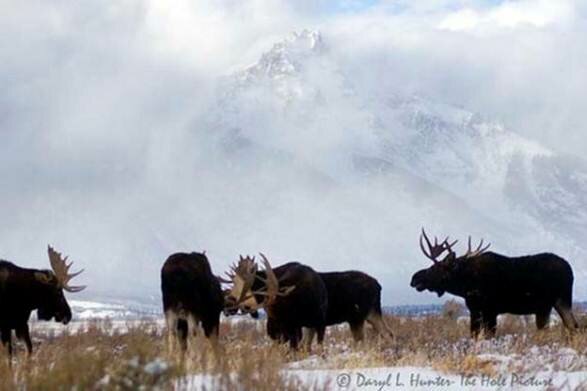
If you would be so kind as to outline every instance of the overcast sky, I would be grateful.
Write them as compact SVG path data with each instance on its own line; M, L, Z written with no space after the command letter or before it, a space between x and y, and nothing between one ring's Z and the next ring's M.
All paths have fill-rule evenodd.
M479 0L284 1L274 0L172 1L119 0L115 1L0 2L0 238L0 256L22 265L45 267L47 242L63 250L87 270L84 279L99 295L109 291L122 294L158 293L158 269L170 251L209 249L226 265L241 251L239 245L258 245L258 236L248 242L240 229L229 240L231 221L242 226L254 213L245 214L234 222L226 211L198 211L198 204L190 201L210 171L206 161L217 159L185 141L195 119L207 109L219 78L246 67L288 34L308 28L321 31L331 48L344 60L344 66L368 87L370 83L383 85L400 94L420 94L442 102L458 105L505 123L506 127L555 151L582 156L587 147L584 90L587 85L587 7L584 2L568 0L483 1ZM238 208L239 189L233 189L231 207ZM203 224L207 224L209 236L194 237ZM197 224L188 217L199 213L207 216ZM185 171L192 170L196 163L194 175L186 182ZM187 158L198 154L197 162ZM217 190L227 191L223 183Z

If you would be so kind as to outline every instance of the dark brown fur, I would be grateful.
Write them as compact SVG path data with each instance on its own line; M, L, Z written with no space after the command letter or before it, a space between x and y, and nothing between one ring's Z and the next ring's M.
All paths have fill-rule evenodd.
M393 334L383 319L380 300L381 294L381 287L377 280L365 273L358 271L346 271L344 272L330 272L318 273L325 285L328 295L328 306L326 316L326 326L334 325L347 322L350 326L353 337L356 342L363 340L364 336L363 330L365 321L369 322L382 336L393 339ZM283 335L277 325L268 320L267 327L268 335L275 340L283 340ZM307 341L309 346L312 342L314 330L310 329L310 335ZM301 329L296 333L301 336Z
M447 292L464 298L471 315L471 332L476 337L482 328L488 335L495 335L498 315L503 313L520 314L535 314L537 327L541 329L547 326L552 307L556 309L568 329L578 328L572 309L573 271L568 262L554 254L546 253L512 258L491 252L487 252L471 258L457 257L452 253L430 267L414 274L410 285L420 291L425 289L435 292L440 296Z
M39 320L54 320L66 324L71 320L72 314L69 306L55 276L52 271L22 268L6 261L0 261L0 331L2 343L8 349L8 353L12 356L12 343L11 332L15 331L17 338L25 342L28 353L32 353L32 344L29 333L28 322L31 312L37 309Z
M166 316L168 328L171 336L178 338L184 351L187 347L187 338L189 333L195 334L197 326L201 323L206 337L217 339L220 315L223 308L224 298L220 284L212 272L207 257L200 253L177 253L170 256L165 262L161 271L161 284L163 300L163 309Z
M301 332L302 326L316 331L319 344L323 341L326 324L326 314L328 306L328 295L324 283L317 273L311 267L295 262L291 262L272 269L282 286L295 286L294 290L286 296L276 298L274 303L266 307L268 334L272 339L280 339L284 342L289 342L292 349L297 349L302 336ZM263 285L257 278L253 286L253 290L261 289ZM259 302L265 299L261 296L255 297ZM261 277L265 277L263 270L258 272Z

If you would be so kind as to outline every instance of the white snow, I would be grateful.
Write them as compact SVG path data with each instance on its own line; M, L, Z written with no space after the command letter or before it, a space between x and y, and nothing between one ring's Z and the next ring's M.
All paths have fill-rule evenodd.
M587 386L587 371L573 372L554 372L540 371L530 374L519 374L513 373L492 375L469 375L447 374L427 367L407 367L400 367L360 368L352 369L289 369L285 371L286 376L294 377L298 379L307 387L314 389L353 390L389 390L393 389L414 390L430 390L434 389L451 390L500 390L509 389L542 390L546 389L573 390ZM176 383L176 390L187 390L214 389L219 379L212 375L207 374L187 376Z
M154 376L160 375L166 372L169 368L170 367L168 363L163 360L159 358L151 362L147 363L144 367L144 371L150 375L156 375Z

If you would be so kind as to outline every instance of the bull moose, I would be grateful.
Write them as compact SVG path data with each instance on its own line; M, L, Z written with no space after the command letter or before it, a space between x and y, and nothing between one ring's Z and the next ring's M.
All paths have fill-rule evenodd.
M217 348L217 340L219 329L220 314L224 304L224 296L218 279L212 272L209 262L205 254L194 252L190 253L175 253L168 257L161 270L161 283L163 306L168 332L170 346L174 345L175 341L179 341L183 352L187 349L188 335L196 335L198 327L201 323L205 335L211 342L213 346Z
M381 286L376 279L363 272L357 271L345 271L341 272L318 272L325 285L328 293L328 306L326 316L326 326L330 326L343 323L349 324L353 338L356 342L362 341L364 337L364 328L365 322L369 323L378 334L389 340L393 340L393 333L383 318L381 307ZM311 344L315 333L314 329L308 329L307 342L309 348ZM274 335L279 335L274 326Z
M80 274L83 270L69 274L73 262L67 263L67 257L63 258L61 254L49 246L48 251L49 260L52 270L43 270L23 268L7 261L0 261L0 332L2 342L11 357L13 352L11 335L13 329L18 339L24 341L29 355L33 350L32 344L29 332L28 321L32 311L37 309L38 319L48 321L53 319L64 324L68 324L72 317L72 312L64 295L63 291L76 292L83 290L86 286L70 286L69 281L74 277Z
M414 274L410 285L419 291L427 290L435 292L440 296L447 292L464 298L470 313L470 329L473 336L477 337L482 329L487 336L495 335L498 315L505 313L522 315L535 313L537 329L546 328L553 306L559 314L566 328L573 330L579 327L572 311L573 271L568 262L557 255L546 253L520 257L508 257L492 252L487 252L489 245L483 246L483 239L474 251L471 246L471 240L469 236L467 253L457 257L452 247L458 242L449 243L448 237L439 244L437 238L431 243L423 229L420 238L420 247L425 256L432 260L433 265ZM437 258L446 251L448 253L440 262ZM423 247L425 241L428 251Z
M273 269L265 256L261 254L262 260L265 270L259 270L253 257L240 257L238 264L232 267L232 271L229 275L232 286L228 301L245 312L253 312L263 307L267 314L268 335L275 337L278 332L285 342L289 342L291 349L297 349L302 336L301 331L303 327L315 330L319 344L323 341L326 324L326 314L328 302L328 295L324 282L320 277L311 267L295 262L287 263Z
M357 342L362 340L365 321L372 325L375 330L386 339L393 339L393 333L382 317L381 302L381 286L376 279L361 271L345 271L343 272L324 272L318 273L324 282L328 293L328 307L326 321L327 326L348 322L354 339Z
M389 341L393 339L393 333L383 318L380 299L381 293L381 287L377 280L365 273L358 271L346 271L342 272L318 272L325 284L328 294L328 307L326 317L326 327L347 322L349 324L353 338L357 342L362 341L364 337L364 322L371 324L377 333ZM269 321L266 328L271 339L283 341L283 336L277 325ZM308 329L305 341L309 350L315 334L315 329ZM297 330L300 335L302 330Z

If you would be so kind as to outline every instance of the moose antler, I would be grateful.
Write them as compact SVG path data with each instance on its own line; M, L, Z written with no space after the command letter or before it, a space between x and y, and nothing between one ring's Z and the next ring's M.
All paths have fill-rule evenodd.
M49 244L48 249L48 254L51 266L61 288L69 292L75 293L80 291L86 288L86 286L69 286L68 284L71 279L80 274L85 270L83 269L75 273L69 274L69 270L73 263L71 261L68 265L67 262L68 257L63 258L61 253L57 252Z
M252 258L248 256L244 257L240 254L238 263L231 266L231 271L225 274L234 282L237 275L243 281L243 285L240 291L240 296L237 301L239 303L247 299L246 293L251 289L257 274L257 265L253 256Z
M434 246L431 242L427 236L423 227L422 230L419 241L420 247L425 256L431 260L435 263L439 262L437 258L445 251L454 252L452 248L459 240L455 240L452 244L448 242L449 237L448 236L439 244L436 235L434 238ZM428 248L428 252L424 247L424 244L424 239Z
M232 279L236 274L247 281L253 281L257 271L257 265L255 261L254 257L244 257L240 254L238 264L233 264L231 267L231 272L226 274Z
M443 243L445 247L448 251L450 253L455 253L455 252L452 248L457 242L458 244L458 239L454 241L451 243L448 242L448 238L450 237L447 237Z
M295 285L291 286L283 287L279 287L280 283L273 270L268 260L264 254L260 253L265 270L266 274L266 280L261 279L265 284L266 289L253 292L253 294L257 294L267 296L268 303L271 303L278 296L286 296L292 292L295 288Z
M471 236L469 236L468 239L468 248L467 252L463 255L466 258L471 258L482 254L483 253L490 247L491 243L489 243L484 247L483 248L484 240L482 238L479 244L475 250L472 250L471 243Z
M231 279L226 279L221 276L217 275L215 275L216 278L218 282L223 283L229 284L233 283L232 277Z

